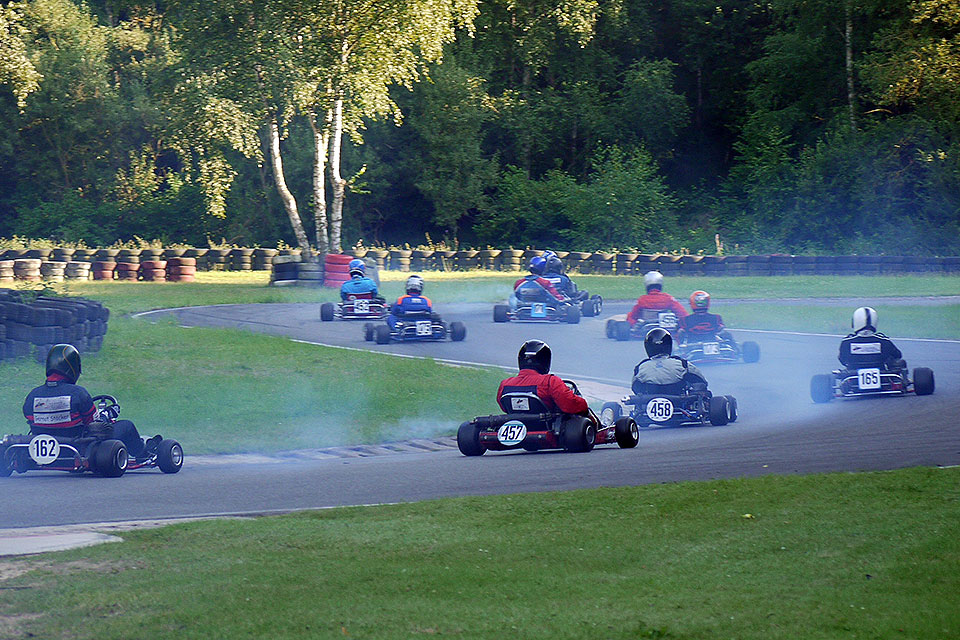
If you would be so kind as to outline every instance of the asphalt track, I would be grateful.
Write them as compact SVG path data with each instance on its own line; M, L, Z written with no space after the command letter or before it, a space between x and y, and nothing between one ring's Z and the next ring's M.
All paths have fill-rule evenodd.
M714 392L734 395L739 399L741 420L729 426L642 431L639 447L628 451L605 445L583 455L554 452L489 453L479 458L464 458L452 447L420 452L414 446L399 454L248 459L231 465L189 457L189 437L181 438L188 454L183 470L173 477L154 471L130 472L120 479L35 472L0 480L0 528L7 528L227 514L253 514L299 509L425 500L439 497L573 489L760 475L892 469L920 465L960 465L960 341L896 340L911 367L930 366L936 373L937 391L933 396L884 398L814 405L807 394L810 376L836 366L837 337L734 330L736 338L760 342L762 358L758 364L719 365L704 369ZM319 322L318 304L229 305L180 309L149 314L150 319L172 315L184 326L236 327L318 343L463 362L513 367L519 344L534 337L546 340L554 349L554 370L575 379L595 381L616 400L642 353L642 343L609 341L604 334L604 321L612 314L626 312L627 304L608 304L600 318L586 318L578 325L494 324L488 304L445 305L438 308L446 321L463 320L469 330L465 342L376 345L362 340L362 322ZM470 416L450 416L450 429Z

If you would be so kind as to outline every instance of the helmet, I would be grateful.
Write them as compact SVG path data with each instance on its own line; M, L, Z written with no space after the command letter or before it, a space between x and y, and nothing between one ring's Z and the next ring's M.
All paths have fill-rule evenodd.
M709 309L710 301L710 296L707 292L700 290L693 292L689 298L690 306L693 311L701 310L705 311Z
M528 340L521 346L518 356L518 365L520 369L533 369L542 374L549 374L552 354L550 347L544 342L540 340Z
M73 346L69 344L56 344L49 350L46 361L46 375L49 376L53 373L58 373L66 377L71 384L75 384L81 373L81 359L78 350Z
M546 271L550 273L563 274L563 264L559 257L552 255L547 260L546 267Z
M544 272L547 264L547 260L541 256L536 256L531 259L529 266L529 269L532 274L538 275L542 275Z
M364 262L360 258L356 258L351 260L348 266L349 274L352 277L361 277L365 276L365 272L366 266Z
M552 258L558 258L557 254L554 251L550 250L545 250L540 256L549 261L551 257Z
M860 307L854 311L851 322L851 326L855 332L866 328L876 332L878 317L877 311L870 307Z
M424 286L424 280L418 275L411 275L406 282L405 288L408 295L418 295L422 294Z
M654 288L658 290L662 290L663 282L663 275L658 271L649 271L644 276L644 282L647 292Z
M670 355L672 352L672 336L667 330L657 327L649 331L646 336L644 342L644 346L648 357L653 357L659 355Z

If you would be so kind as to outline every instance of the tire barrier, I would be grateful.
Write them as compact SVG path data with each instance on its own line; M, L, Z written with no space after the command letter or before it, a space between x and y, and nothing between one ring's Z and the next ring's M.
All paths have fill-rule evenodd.
M113 280L117 263L112 261L98 261L93 263L92 269L93 279L96 280Z
M41 363L45 361L48 351L56 343L71 343L82 353L96 353L101 349L108 326L109 310L99 302L78 298L63 298L40 296L31 301L19 291L0 288L0 358L26 357L32 354Z
M115 270L116 278L117 280L126 281L137 281L139 277L139 262L117 262Z
M171 257L166 262L166 279L171 282L194 282L197 268L197 258L193 257Z
M69 280L88 280L91 276L91 262L75 261L66 262L65 277Z
M299 268L300 256L288 255L277 255L273 261L271 275L271 284L277 286L288 286L295 285L297 281Z
M15 260L0 260L0 283L11 283L15 281L15 272L14 270Z
M339 288L343 283L350 279L348 266L350 261L354 259L354 256L349 254L326 254L324 261L322 284L324 287L335 288Z
M148 260L140 263L139 274L142 280L150 282L166 282L166 271L167 261L161 260Z

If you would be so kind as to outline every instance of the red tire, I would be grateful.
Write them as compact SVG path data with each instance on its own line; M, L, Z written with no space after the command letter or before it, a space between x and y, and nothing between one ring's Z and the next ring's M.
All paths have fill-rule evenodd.
M168 269L169 275L176 275L180 276L187 275L193 276L196 272L196 266L175 266Z
M354 258L353 256L344 254L327 254L325 258L326 265L337 264L348 265Z
M340 274L349 275L349 265L333 264L326 264L325 267L325 273L330 274Z
M176 277L176 281L181 282L194 282L196 276L192 275L183 274Z
M105 262L99 261L93 263L92 267L94 271L106 272L110 272L112 273L115 269L117 263L113 262Z
M167 261L168 266L196 266L196 258L192 257L181 257L179 258L173 258Z
M114 280L114 271L96 271L92 271L94 280Z

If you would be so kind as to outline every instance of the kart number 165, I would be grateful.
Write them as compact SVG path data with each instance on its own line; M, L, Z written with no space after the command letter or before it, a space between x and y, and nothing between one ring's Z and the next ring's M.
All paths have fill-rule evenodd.
M879 368L858 369L858 385L860 389L877 389L881 388L881 381Z

